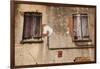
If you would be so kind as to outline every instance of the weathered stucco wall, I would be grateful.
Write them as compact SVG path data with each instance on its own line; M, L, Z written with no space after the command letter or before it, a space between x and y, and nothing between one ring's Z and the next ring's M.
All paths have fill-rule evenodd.
M44 54L48 52L44 51L47 49L44 48L45 44L46 43L40 44L33 44L35 43L31 44L22 44L20 43L22 39L23 31L24 17L23 13L26 12L37 12L35 11L41 12L43 16L42 17L42 22L43 24L47 23L46 8L46 6L36 5L30 5L20 4L22 5L17 5L16 15L15 20L15 37L16 35L15 40L15 64L18 65L23 65L36 64L36 62L41 63L39 64L45 63L41 60L44 60L45 62L46 57L47 54ZM44 41L45 43L45 39L44 37ZM44 56L45 58L41 57Z
M52 45L50 45L50 47L57 48L73 47L75 47L74 43L72 42L72 38L70 33L69 30L70 29L68 25L72 23L73 20L69 20L72 19L72 14L81 13L89 14L88 15L88 29L90 37L90 40L91 38L93 43L94 41L94 31L95 33L94 28L95 24L94 26L95 21L94 18L95 17L93 13L96 13L92 10L95 10L93 8L89 8L79 7L59 7L49 6L48 9L48 25L49 25L54 29L54 33L53 34L50 38L50 41Z
M51 6L39 5L20 4L18 5L17 6L15 20L15 65L24 65L41 64L54 63L71 62L76 58L74 57L90 57L91 60L94 60L94 50L93 48L81 49L65 49L53 50L49 50L47 46L47 39L46 37L44 38L43 39L44 42L39 44L33 44L35 43L29 44L22 44L20 43L22 39L23 29L23 18L24 20L23 12L41 12L42 14L42 24L47 24L53 28L53 33L50 37L50 43L49 47L52 48L61 48L74 47L78 47L72 42L72 38L69 31L69 34L68 31L68 24L73 21L71 21L70 18L72 18L72 14L77 13L76 9L74 8L76 7L58 7ZM94 44L94 26L95 21L94 18L95 15L92 13L96 12L94 10L94 8L87 8L81 7L81 9L80 10L79 7L77 7L76 8L78 8L81 13L87 13L89 15L88 22L90 38L92 39L92 43ZM58 58L58 51L62 51L62 57Z

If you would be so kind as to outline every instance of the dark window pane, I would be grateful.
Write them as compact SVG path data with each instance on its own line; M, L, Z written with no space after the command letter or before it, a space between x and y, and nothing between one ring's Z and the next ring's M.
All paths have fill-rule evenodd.
M33 32L32 33L32 37L35 38L39 38L41 34L40 33L40 25L41 21L40 23L41 17L42 16L34 16L33 19L34 17L33 24L34 22L32 30Z
M27 13L24 17L24 31L23 38L26 39L31 38L31 16L28 14Z
M36 38L36 39L41 37L40 25L42 17L41 14L33 13L25 13L24 16L24 26L23 39L29 39Z

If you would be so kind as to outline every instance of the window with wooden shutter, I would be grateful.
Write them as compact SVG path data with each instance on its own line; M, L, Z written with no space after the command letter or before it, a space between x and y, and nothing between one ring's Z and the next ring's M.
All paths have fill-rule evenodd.
M23 40L26 42L40 42L42 37L41 30L42 17L42 13L34 12L24 12L24 21L23 34Z
M73 28L74 35L74 39L77 40L84 40L88 39L89 36L88 31L88 15L86 14L74 14L73 17L73 24L74 30Z
M78 45L85 46L89 44L90 41L91 43L91 40L89 36L88 25L88 15L86 14L73 14L73 40L77 46Z

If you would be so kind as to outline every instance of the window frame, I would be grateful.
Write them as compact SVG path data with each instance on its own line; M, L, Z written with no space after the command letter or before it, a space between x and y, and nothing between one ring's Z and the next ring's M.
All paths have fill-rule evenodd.
M86 13L78 13L76 14L72 14L73 24L73 34L72 38L73 36L73 41L78 42L84 41L82 42L87 41L91 41L89 34L88 25L88 14ZM76 16L79 15L81 27L81 34L82 38L81 36L82 39L78 40L78 39L75 39L75 36L77 38L77 33L76 35L74 30L75 30L74 26L75 28L74 23L74 16L78 17ZM87 27L87 33L88 35L84 37L82 33L83 33L82 28L82 16L87 16L87 25L86 23ZM84 38L87 38L87 40L84 40Z
M43 43L42 36L42 13L40 12L24 12L24 14L23 19L24 17L23 22L23 30L22 37L21 44L30 43ZM26 38L24 38L25 34L24 36L25 32L25 22L26 24L25 19L27 16L26 15L27 13L34 16L34 17L39 16L40 16L40 26L39 30L40 28L39 36L40 34L39 39L34 37L32 39L32 35L31 34L31 38L24 39ZM31 18L33 18L32 16ZM26 16L26 17L25 18L25 16ZM26 27L26 29L27 29L27 28ZM32 28L31 27L31 29L32 29Z

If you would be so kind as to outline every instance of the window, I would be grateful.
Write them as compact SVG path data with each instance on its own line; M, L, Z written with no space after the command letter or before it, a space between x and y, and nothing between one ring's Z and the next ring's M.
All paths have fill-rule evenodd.
M89 39L88 28L88 15L86 14L73 14L73 25L74 31L73 29L74 36L74 40L88 40Z
M24 21L23 34L23 40L26 41L24 40L29 41L33 41L37 42L41 40L41 35L42 37L41 32L41 27L42 17L42 13L34 12L24 12Z

